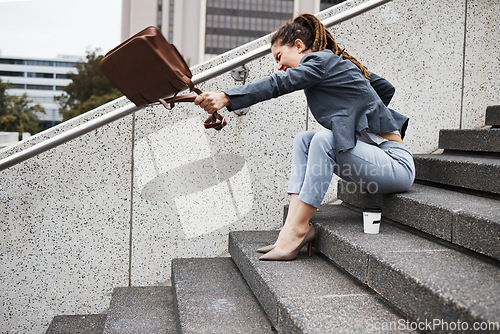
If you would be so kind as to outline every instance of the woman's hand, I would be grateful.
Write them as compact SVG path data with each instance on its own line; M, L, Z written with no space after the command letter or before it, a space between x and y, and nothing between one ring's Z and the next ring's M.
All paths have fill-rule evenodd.
M226 94L222 92L219 93L215 92L205 92L195 98L195 102L194 100L195 105L198 105L210 114L215 112L226 106L230 106L230 101Z

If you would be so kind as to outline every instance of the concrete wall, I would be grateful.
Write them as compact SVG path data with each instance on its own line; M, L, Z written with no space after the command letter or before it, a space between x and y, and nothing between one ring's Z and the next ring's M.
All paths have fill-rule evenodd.
M128 117L58 147L0 173L0 290L2 294L0 332L25 333L41 333L56 313L86 313L106 310L112 287L128 284L128 255L131 193L130 188L131 178L132 118ZM4 157L113 109L126 101L122 99L43 133L36 135L14 147L0 151L0 156Z
M287 202L286 188L293 136L301 130L319 128L308 113L302 92L252 106L248 115L239 117L224 111L230 124L221 131L206 130L201 126L206 115L194 105L177 105L171 112L159 107L149 107L0 173L0 287L2 294L2 315L0 319L0 332L43 332L54 315L104 312L108 306L112 288L118 286L168 284L170 277L170 262L173 257L215 256L226 253L228 230L278 228L282 220L282 207ZM338 42L375 72L389 79L398 89L391 106L412 118L407 141L416 153L430 152L437 148L438 130L442 128L471 128L482 126L486 106L499 103L500 90L498 53L500 30L497 18L500 13L500 3L494 0L456 1L450 2L426 0L416 4L411 1L397 1L334 28ZM128 103L122 98L0 152L2 158ZM197 73L268 42L263 38L192 69ZM251 82L274 71L275 65L270 55L248 64ZM237 85L228 73L199 87L203 90L218 90ZM355 1L343 4L321 15L326 17L359 2ZM326 200L334 199L335 194L330 191Z

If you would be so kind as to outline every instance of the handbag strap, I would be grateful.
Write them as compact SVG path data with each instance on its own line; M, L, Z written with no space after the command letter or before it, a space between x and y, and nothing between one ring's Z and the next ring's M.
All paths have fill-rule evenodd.
M157 100L168 110L170 110L175 106L175 102L194 102L197 96L198 95L203 94L201 90L195 87L191 79L186 76L182 76L182 81L190 88L190 92L195 92L195 94L191 94L177 95L177 92L173 97L166 99L161 99ZM221 130L227 123L224 117L216 112L214 112L205 120L204 125L205 129L213 128L216 130Z
M211 116L206 119L204 123L204 127L207 129L209 128L213 128L218 131L222 129L223 127L227 125L227 123L224 117L216 112L215 112L211 114Z
M173 108L175 106L175 102L194 102L198 94L191 94L179 95L175 94L173 97L166 99L160 99L158 100L165 108L169 110Z

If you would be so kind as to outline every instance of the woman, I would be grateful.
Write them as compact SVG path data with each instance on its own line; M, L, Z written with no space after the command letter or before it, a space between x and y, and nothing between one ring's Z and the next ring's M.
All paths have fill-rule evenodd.
M304 90L310 110L317 121L327 129L315 133L309 131L298 134L294 140L292 155L292 168L288 190L290 197L289 211L283 227L275 244L258 249L262 253L261 260L294 260L305 243L309 243L309 250L316 233L310 220L322 201L334 173L345 179L356 183L373 193L390 193L406 191L412 185L414 178L413 157L408 147L402 141L408 118L386 107L392 97L394 89L387 81L369 72L358 60L348 54L338 46L330 33L314 15L302 14L284 25L272 36L271 49L280 71L256 82L222 92L206 92L196 98L195 103L210 114L226 106L230 110L236 110L298 90Z

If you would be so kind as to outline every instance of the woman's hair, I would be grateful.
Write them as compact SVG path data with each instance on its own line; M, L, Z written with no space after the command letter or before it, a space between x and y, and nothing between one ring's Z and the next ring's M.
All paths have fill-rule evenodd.
M360 69L365 77L369 79L370 75L367 68L363 65L354 57L348 54L345 50L340 48L331 34L316 16L306 13L298 16L292 21L287 22L274 33L271 39L271 45L277 43L284 45L293 46L296 39L302 40L306 47L312 51L321 51L327 49L331 50L336 55L342 55L343 59L348 59Z

